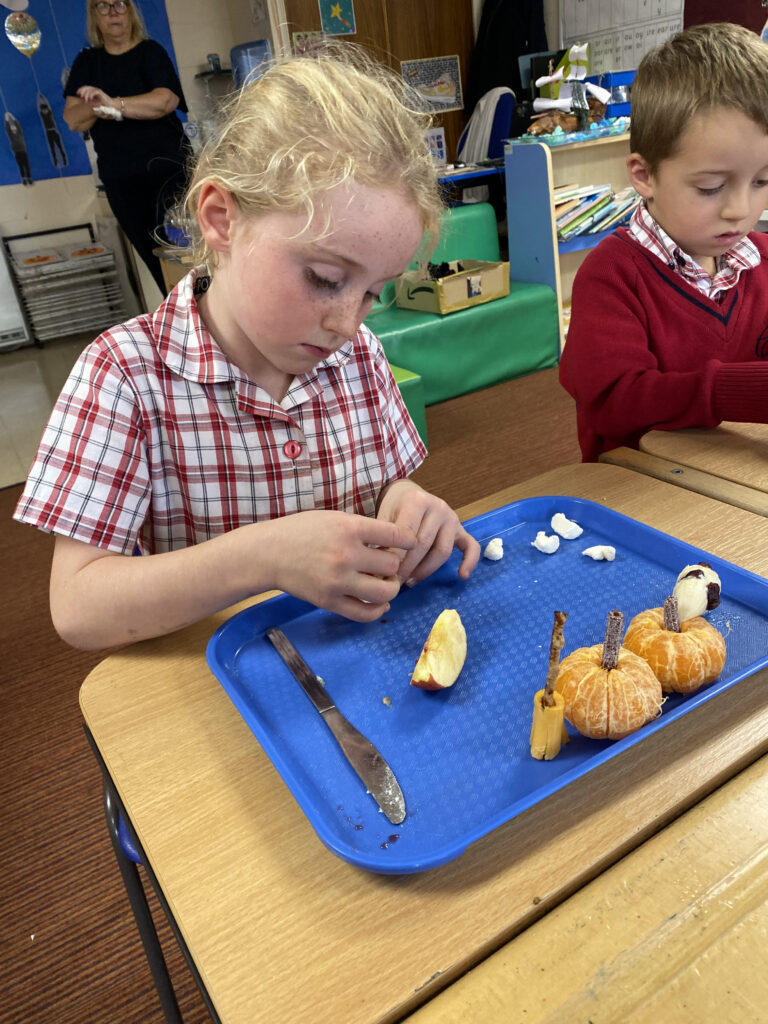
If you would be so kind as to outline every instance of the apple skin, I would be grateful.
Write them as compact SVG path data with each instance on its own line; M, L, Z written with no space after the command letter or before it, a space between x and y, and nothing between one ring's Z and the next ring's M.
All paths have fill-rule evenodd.
M411 686L428 691L436 691L446 689L453 685L452 683L448 684L438 682L431 674L428 678L422 679L418 679L414 676L411 680Z
M431 691L443 690L453 685L461 672L466 658L467 646L465 629L458 613L455 609L445 609L438 617L431 629L415 667L410 684L418 688Z

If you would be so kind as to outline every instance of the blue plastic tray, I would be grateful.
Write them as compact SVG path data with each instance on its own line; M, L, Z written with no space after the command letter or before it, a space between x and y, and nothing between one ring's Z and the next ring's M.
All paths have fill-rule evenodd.
M496 563L483 559L466 583L456 576L457 555L430 579L399 595L385 617L371 624L358 624L283 595L242 611L220 626L206 648L209 665L272 761L322 841L339 857L364 869L384 873L413 873L447 863L488 832L768 664L768 581L593 502L562 496L527 499L478 517L465 525L482 545L496 535L504 538L504 558ZM533 694L545 681L554 609L568 611L563 656L578 647L602 642L607 612L616 607L629 619L643 608L661 605L685 564L708 561L722 578L722 604L707 617L726 637L727 659L721 679L687 697L672 696L665 702L662 716L619 742L589 740L569 728L572 739L552 762L531 759L529 745ZM327 686L340 711L372 741L392 767L405 795L407 817L399 827L390 824L352 771L332 735L263 633L278 624ZM451 689L430 693L409 686L412 669L436 616L447 607L459 609L468 637L468 655L462 674ZM559 511L585 528L577 541L562 540L555 555L543 555L530 545L539 529L551 534L550 519ZM616 546L615 562L596 562L581 554L584 548L601 542Z

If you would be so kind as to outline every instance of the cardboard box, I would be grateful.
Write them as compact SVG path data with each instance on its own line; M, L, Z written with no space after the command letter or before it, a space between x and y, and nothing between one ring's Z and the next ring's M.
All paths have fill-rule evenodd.
M435 280L425 277L425 271L409 271L399 277L396 283L396 301L400 308L440 314L446 314L490 301L509 294L509 263L471 260L449 262L449 267L455 268L460 264L464 269Z

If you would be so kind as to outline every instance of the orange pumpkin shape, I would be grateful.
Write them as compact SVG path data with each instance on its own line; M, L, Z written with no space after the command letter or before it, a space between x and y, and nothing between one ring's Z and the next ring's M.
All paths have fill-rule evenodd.
M580 733L591 738L616 740L627 736L658 716L664 701L660 682L643 659L620 645L624 618L621 612L613 611L609 614L604 643L575 650L561 661L555 689L563 696L566 718Z
M699 615L679 623L679 631L665 627L665 608L651 608L637 614L631 621L624 640L625 646L645 660L660 682L663 690L685 694L690 693L715 680L723 669L726 657L726 644L720 632Z

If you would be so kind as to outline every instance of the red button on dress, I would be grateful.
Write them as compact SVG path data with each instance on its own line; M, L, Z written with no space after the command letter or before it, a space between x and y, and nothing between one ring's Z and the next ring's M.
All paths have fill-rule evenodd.
M301 454L302 448L298 442L294 440L288 440L283 447L283 451L286 457L293 460L297 458Z

